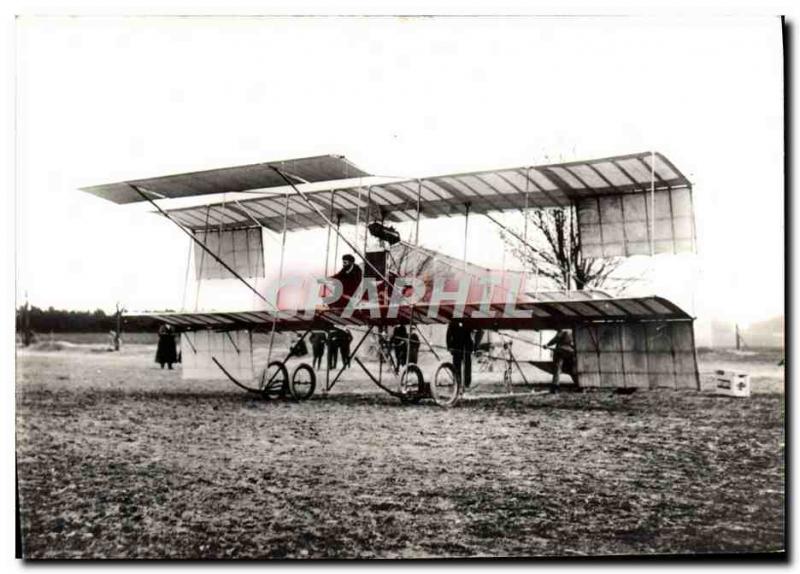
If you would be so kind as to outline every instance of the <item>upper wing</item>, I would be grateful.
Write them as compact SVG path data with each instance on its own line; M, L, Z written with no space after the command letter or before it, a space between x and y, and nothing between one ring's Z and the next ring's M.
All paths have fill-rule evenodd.
M285 160L135 180L87 187L81 190L120 204L142 201L146 199L136 190L138 189L152 199L177 198L280 187L285 186L286 182L271 166L280 169L292 182L297 184L347 179L369 175L341 156L325 155L320 156Z
M582 254L589 258L692 251L696 243L691 182L661 153L644 152L592 160L456 174L357 185L338 188L333 180L369 176L340 156L324 156L259 164L95 186L84 190L119 203L271 188L284 188L285 192L241 201L216 202L194 207L164 210L188 230L223 230L259 226L276 231L324 227L327 221L346 224L380 219L397 222L416 221L418 211L425 218L514 210L521 212L528 208L576 206ZM291 183L327 182L324 189L294 194L286 185L287 178Z
M690 182L660 153L643 152L635 154L584 161L437 176L342 188L332 186L328 189L303 193L314 206L295 194L280 194L237 202L215 203L194 207L169 210L170 215L190 229L237 227L251 225L256 222L278 233L282 230L288 200L287 230L306 229L325 226L325 221L317 214L317 209L334 222L346 223L383 218L394 222L415 221L418 203L422 217L431 218L465 214L468 205L470 214L512 210L523 211L527 207L551 207L566 206L607 196L615 196L648 192L652 189L658 191L690 188Z

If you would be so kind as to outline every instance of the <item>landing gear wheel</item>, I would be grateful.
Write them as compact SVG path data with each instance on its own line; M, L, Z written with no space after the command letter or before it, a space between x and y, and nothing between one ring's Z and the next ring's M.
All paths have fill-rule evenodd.
M460 397L462 392L461 382L452 363L444 362L437 367L430 385L431 395L437 405L447 408L454 405Z
M271 361L262 371L258 380L258 388L262 395L266 399L277 399L285 397L288 389L288 384L289 378L288 371L283 363L279 361Z
M401 401L405 404L416 404L423 398L424 378L421 369L415 364L409 362L404 368L400 376L400 381L399 392Z
M316 375L311 365L304 363L300 363L293 371L289 387L292 398L299 401L308 400L313 394L316 387Z

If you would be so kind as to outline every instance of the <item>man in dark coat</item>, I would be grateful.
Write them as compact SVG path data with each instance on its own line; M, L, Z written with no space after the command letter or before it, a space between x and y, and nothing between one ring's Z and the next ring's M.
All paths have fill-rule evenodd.
M343 266L341 270L331 277L336 279L342 283L342 295L336 303L331 305L345 307L362 281L362 270L355 262L354 256L350 254L345 254L342 258Z
M574 361L575 351L571 331L565 329L559 331L545 346L545 348L552 348L552 352L554 365L553 375L550 392L555 393L559 392L559 381L562 370L570 374L574 373Z
M452 321L448 326L446 337L446 344L452 356L452 359L456 372L460 378L464 388L469 388L471 384L471 365L472 343L472 335L470 329L466 328L462 321Z
M173 370L173 363L177 362L177 355L174 329L169 325L165 324L160 327L158 333L158 342L155 360L163 370L165 364L167 364L169 369Z
M327 341L327 334L323 331L313 331L310 336L310 340L312 347L313 358L312 365L314 369L320 369L322 364L322 359L324 354Z
M328 332L327 337L328 368L332 370L337 368L338 357L340 346L340 336L336 333L337 329L334 328Z
M416 332L412 332L409 337L409 347L408 362L416 364L418 363L418 357L420 345L420 339Z
M329 368L336 369L338 360L337 355L341 352L342 363L343 367L350 368L350 344L352 341L353 337L349 330L333 327L328 335Z
M341 353L343 366L350 369L350 346L354 336L346 329L336 329L340 332L339 348Z

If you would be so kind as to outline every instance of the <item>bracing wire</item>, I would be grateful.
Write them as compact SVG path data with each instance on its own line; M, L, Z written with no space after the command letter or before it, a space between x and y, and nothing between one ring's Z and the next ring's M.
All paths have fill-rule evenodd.
M182 300L181 305L181 311L185 311L185 305L188 287L189 276L191 260L191 257L193 249L193 241L190 239L188 243L188 249L186 267Z

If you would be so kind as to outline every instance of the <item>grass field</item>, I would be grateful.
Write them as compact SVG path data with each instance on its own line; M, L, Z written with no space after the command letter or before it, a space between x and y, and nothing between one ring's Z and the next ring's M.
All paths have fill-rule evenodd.
M151 361L155 346L128 344L121 353L102 352L103 340L19 350L17 360L17 459L25 556L31 558L242 558L431 557L664 554L723 552L775 552L784 549L784 385L779 353L700 353L704 389L712 388L710 374L715 368L736 368L753 374L753 397L746 399L721 398L709 392L656 390L623 395L606 392L527 394L512 398L467 400L447 411L427 403L407 407L379 392L354 370L332 394L302 403L260 401L221 381L181 381L179 371L161 370ZM480 388L488 393L498 390L489 379Z
M41 344L52 342L64 342L85 345L108 345L111 339L108 333L86 332L72 332L68 333L36 333L36 343ZM143 332L127 333L127 332L122 335L123 344L156 344L158 336L156 332Z

